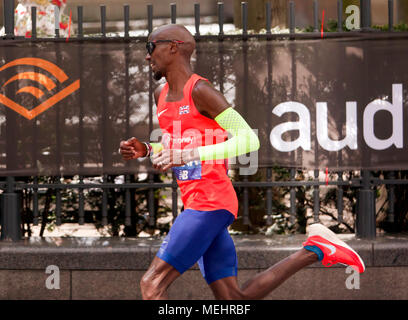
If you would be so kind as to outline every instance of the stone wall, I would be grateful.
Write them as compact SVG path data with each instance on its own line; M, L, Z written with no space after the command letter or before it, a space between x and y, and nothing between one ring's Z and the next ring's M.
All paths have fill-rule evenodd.
M0 299L75 299L141 299L139 281L159 248L161 239L145 239L75 238L50 238L42 239L37 238L16 243L0 242ZM345 266L323 267L319 262L300 271L269 295L266 299L321 299L325 300L340 299L408 299L408 238L404 236L383 236L374 241L357 240L351 235L342 235L345 241L360 253L368 269L360 277L360 289L350 289L346 288L346 279L352 275L346 273ZM239 263L238 280L242 284L259 272L278 262L300 248L305 239L305 235L264 237L260 236L235 236L234 240L237 250ZM198 269L195 265L174 282L169 291L169 298L174 299L214 299L211 292ZM45 280L52 275L45 272L46 268L52 264L60 269L60 289L47 289Z

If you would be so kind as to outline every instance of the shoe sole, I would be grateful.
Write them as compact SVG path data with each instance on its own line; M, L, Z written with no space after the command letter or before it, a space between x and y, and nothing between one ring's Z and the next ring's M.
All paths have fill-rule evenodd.
M346 248L353 252L359 259L363 267L363 272L365 269L365 265L362 259L358 253L349 246L343 241L339 239L337 235L332 231L326 227L321 224L317 223L309 225L309 232L308 236L312 236L317 235L321 236L331 242L335 244Z

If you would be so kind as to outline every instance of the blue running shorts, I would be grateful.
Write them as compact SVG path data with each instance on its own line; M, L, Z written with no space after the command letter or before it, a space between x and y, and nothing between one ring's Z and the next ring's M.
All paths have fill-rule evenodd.
M178 271L182 274L197 262L198 262L201 272L208 284L223 278L237 275L237 259L235 247L232 239L227 229L230 224L234 221L234 215L227 210L201 211L186 209L177 216L169 233L164 240L156 256L170 264Z

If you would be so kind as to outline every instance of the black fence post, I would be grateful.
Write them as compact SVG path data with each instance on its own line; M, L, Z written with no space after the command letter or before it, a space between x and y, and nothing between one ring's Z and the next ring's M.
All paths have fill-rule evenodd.
M338 18L338 23L337 30L338 32L342 32L343 30L343 2L342 0L338 0L337 4Z
M295 32L295 6L294 1L290 1L289 4L289 26L290 34L294 34Z
M296 222L296 188L295 186L291 186L290 189L290 206L289 210L290 216L289 220L292 225ZM290 181L296 181L296 169L294 168L290 168Z
M6 38L14 38L14 7L14 0L3 0L4 16L5 37Z
M106 37L106 7L105 5L101 5L100 7L101 21L101 33L102 37Z
M371 183L370 179L371 175L369 170L362 170L362 188L358 191L357 206L356 229L356 236L360 238L367 239L374 239L376 236L376 225L375 202L375 196L374 191L371 187Z
M32 6L31 9L31 16L32 24L31 22L32 28L31 32L31 36L34 40L37 36L37 8L34 6Z
M362 27L362 31L369 31L371 28L371 0L360 0L361 23Z
M152 4L148 4L147 7L148 24L148 26L147 24L148 34L150 34L152 32L153 28L153 6Z
M200 35L200 5L199 3L195 3L194 5L194 9L195 25L195 36L197 39Z
M343 198L344 190L341 184L343 181L343 172L341 171L339 172L338 173L338 183L339 183L337 187L337 205L338 217L338 221L339 223L343 223L343 211L344 207L343 202Z
M170 4L171 10L171 24L176 24L177 10L176 3L172 3Z
M129 32L130 26L129 28L130 12L130 8L128 4L124 5L124 36L125 38L129 37Z
M389 201L387 217L387 222L391 224L394 224L395 222L395 186L394 184L390 184L389 186L388 184L388 197ZM388 174L388 179L393 180L395 179L395 173L394 171L390 171Z
M317 183L313 188L313 212L314 222L319 222L320 202L320 193L319 186ZM319 182L319 171L320 170L316 169L314 171L314 180L317 182Z
M78 37L81 38L83 37L83 8L82 6L78 6L77 9L77 17L78 33Z
M242 27L242 40L245 41L248 39L248 3L246 2L241 2L241 9Z
M388 18L389 24L388 22L389 30L389 31L393 31L395 29L393 28L394 22L394 4L393 0L388 0Z
M222 2L218 2L217 7L218 11L218 15L219 33L219 38L218 38L221 42L223 39L224 33L223 29L224 23L224 3Z
M20 240L22 236L21 223L21 192L17 194L15 179L13 176L6 176L6 188L0 196L0 208L1 240L9 240L16 241ZM7 170L16 171L17 167L18 152L16 140L17 140L17 132L18 128L17 123L17 116L15 112L9 109L5 110L6 120L5 134L6 142L6 166ZM9 97L13 97L14 92L16 92L16 84L14 83L5 88L6 96ZM13 58L11 50L5 50L5 60L9 61ZM11 74L10 70L5 70L5 78L9 78ZM14 8L13 10L13 19L14 17Z
M316 0L314 0L313 5L313 11L314 23L314 27L313 32L319 32L318 19L318 1Z
M0 195L0 199L1 217L0 221L1 225L1 240L9 240L16 241L20 240L22 236L21 227L21 204L19 200L20 195L15 192L15 181L14 177L8 176L7 179L7 187L6 192Z

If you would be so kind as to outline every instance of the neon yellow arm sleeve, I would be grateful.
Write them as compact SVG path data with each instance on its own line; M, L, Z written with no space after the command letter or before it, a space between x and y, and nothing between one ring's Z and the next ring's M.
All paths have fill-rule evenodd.
M163 145L160 143L156 143L153 142L149 144L152 146L152 151L151 155L159 153L163 148Z
M215 120L221 127L232 135L233 137L221 143L205 146L198 147L199 156L201 161L210 160L227 159L254 151L259 150L260 144L258 137L239 113L231 107L229 107L218 115Z

